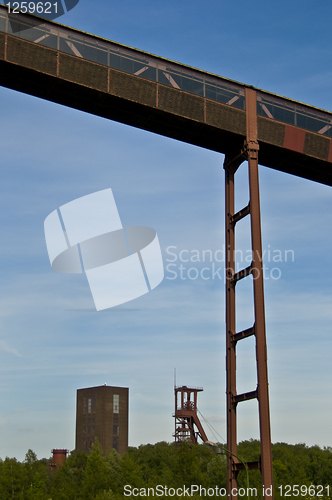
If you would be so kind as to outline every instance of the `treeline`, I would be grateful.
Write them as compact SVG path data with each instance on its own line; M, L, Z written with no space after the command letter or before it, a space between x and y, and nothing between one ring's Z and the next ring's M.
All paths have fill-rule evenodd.
M192 446L184 442L178 450L171 444L163 442L152 445L142 445L137 448L131 448L122 458L114 449L104 458L100 444L96 441L89 456L82 452L72 452L57 471L51 468L47 459L38 460L34 452L30 449L22 463L13 458L0 459L0 500L113 500L143 496L167 496L173 498L182 498L184 485L188 488L187 492L191 493L190 486L201 487L201 497L210 498L220 498L226 485L226 457L202 445ZM304 499L314 498L320 500L328 498L328 493L332 494L327 487L332 485L332 448L308 447L303 444L293 445L278 443L273 445L274 498L279 500L294 496ZM258 460L260 455L260 445L258 441L252 440L240 443L238 447L238 456L245 462ZM249 487L257 489L257 496L251 494L251 500L262 497L260 472L252 469L249 473ZM238 487L246 489L246 473L241 471L238 477ZM243 493L240 498L246 499L247 495ZM199 497L199 492L194 492L194 497Z

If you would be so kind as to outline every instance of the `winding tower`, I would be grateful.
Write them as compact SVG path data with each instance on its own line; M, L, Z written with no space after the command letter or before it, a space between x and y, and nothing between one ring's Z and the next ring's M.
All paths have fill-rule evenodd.
M207 437L197 414L197 396L198 392L202 392L204 388L196 388L184 386L179 387L174 387L175 397L175 412L173 416L175 417L175 431L174 435L175 440L175 444L179 444L182 442L191 442L197 445L197 438L199 437L203 442L207 442Z

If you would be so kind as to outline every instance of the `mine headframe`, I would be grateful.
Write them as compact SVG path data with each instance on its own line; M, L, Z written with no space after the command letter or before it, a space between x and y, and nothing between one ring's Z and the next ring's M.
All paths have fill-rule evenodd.
M199 437L204 443L208 440L197 413L197 393L203 391L203 388L196 388L184 386L178 387L174 387L175 397L175 412L173 416L175 417L175 432L173 436L175 439L175 444L179 444L183 442L191 442L197 445L197 438Z

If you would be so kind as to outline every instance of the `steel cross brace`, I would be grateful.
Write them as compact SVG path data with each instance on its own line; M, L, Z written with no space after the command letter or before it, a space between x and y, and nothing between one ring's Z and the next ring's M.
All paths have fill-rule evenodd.
M227 494L236 500L236 495L231 495L232 488L237 488L237 476L241 467L234 456L237 452L237 420L236 411L238 403L257 397L258 403L261 452L261 459L256 466L261 469L264 500L274 498L268 493L272 492L272 463L267 365L263 274L262 249L258 168L258 155L259 147L257 139L257 104L256 91L246 88L247 137L242 150L233 157L226 156L224 166L225 170L226 234L226 336L227 422L227 448L232 454L228 454L227 465ZM255 391L238 395L236 388L236 346L237 342L252 335L256 337L257 387ZM253 278L254 315L255 321L253 326L242 332L236 333L235 291L237 282L251 274ZM238 221L250 214L251 223L252 262L249 267L239 272L235 273L235 226ZM248 206L234 214L234 174L244 160L248 161L250 200Z

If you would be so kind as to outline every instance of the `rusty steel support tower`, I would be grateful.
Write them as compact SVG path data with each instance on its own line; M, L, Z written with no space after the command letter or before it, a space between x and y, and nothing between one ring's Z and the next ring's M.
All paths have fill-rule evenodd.
M195 388L184 386L179 387L174 387L175 399L175 412L173 416L175 417L175 431L174 435L175 441L175 445L185 441L197 444L197 438L200 437L204 443L207 441L207 437L197 414L197 393L204 390L201 388ZM178 400L180 395L180 406Z
M262 483L266 489L272 487L272 463L267 365L267 354L265 324L262 249L258 169L258 156L259 146L257 138L257 103L256 90L246 89L246 140L242 149L232 157L226 155L224 166L225 170L226 232L226 357L227 399L227 447L229 451L227 463L227 494L231 496L231 490L237 486L237 477L239 470L243 469L243 465L236 460L237 448L237 418L236 413L238 403L256 398L258 402L261 452L261 461L247 464L248 468L257 468L261 470L262 478ZM253 335L256 339L257 388L251 392L237 395L236 382L236 342ZM254 325L244 331L236 332L236 282L250 275L253 277L254 319ZM252 261L250 266L235 273L235 226L237 222L249 214L251 219L251 231ZM243 161L248 161L249 179L249 204L239 212L235 213L234 192L234 174ZM264 500L273 498L264 492Z

